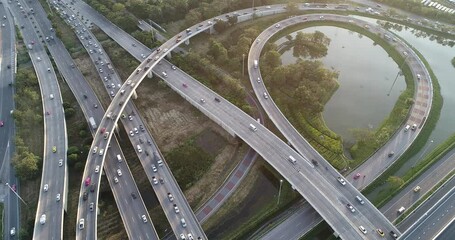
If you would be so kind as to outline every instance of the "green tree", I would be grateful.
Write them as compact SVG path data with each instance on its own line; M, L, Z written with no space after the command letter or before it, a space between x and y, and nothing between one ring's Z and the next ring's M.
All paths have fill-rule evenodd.
M281 65L282 64L280 55L277 51L273 50L266 52L266 54L264 56L264 61L266 68L267 69L273 69Z
M229 24L227 22L223 21L216 21L216 23L214 25L214 29L219 33L221 33L225 31L229 26Z
M231 26L237 23L238 22L238 18L237 16L233 16L229 15L228 20L228 22Z
M451 61L451 62L454 68L455 66L455 56Z
M226 61L228 57L226 48L219 42L213 39L211 39L209 45L209 49L208 54L212 56L216 62L222 63Z
M75 165L78 161L79 155L75 153L68 155L67 159L68 165L68 166L73 167L71 166L75 166Z
M14 155L12 163L16 171L17 176L23 181L33 179L36 175L38 172L38 165L39 157L30 152L24 152L20 155Z
M121 3L114 3L112 7L112 10L115 12L124 12L125 8L125 6Z
M74 117L75 111L73 108L68 108L64 110L66 119L68 119L72 117L73 115Z

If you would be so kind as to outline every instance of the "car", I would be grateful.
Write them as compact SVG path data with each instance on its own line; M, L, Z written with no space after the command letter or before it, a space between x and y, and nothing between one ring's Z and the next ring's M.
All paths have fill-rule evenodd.
M47 192L49 188L48 184L45 184L44 187L44 191Z
M92 201L89 205L89 210L92 212L94 209L94 204Z
M4 125L4 123L1 119L0 121L0 127L3 127Z
M122 174L121 169L117 169L117 172L118 176L122 176Z
M50 115L51 114L50 111L46 111L46 115Z
M158 181L156 177L154 176L153 175L152 180L154 185L157 185L158 183Z
M59 202L61 198L61 196L59 192L56 196L56 201Z
M128 114L128 118L131 122L133 120L133 116L129 115Z
M220 99L216 97L213 99L217 102L220 102Z
M117 177L114 177L114 183L118 183L119 181Z
M132 81L130 80L128 80L127 83L127 85L130 85Z
M104 133L106 130L106 128L101 128L100 131L102 133Z
M134 136L134 133L131 129L129 132L130 136Z
M137 197L137 195L133 192L132 191L131 195L133 199L136 199Z
M60 159L58 163L58 166L61 167L63 166L63 159Z
M391 231L389 232L390 236L391 236L396 239L397 237L398 239L398 235L393 231Z
M10 231L10 236L15 236L16 232L16 231L15 227L12 227Z
M163 77L167 77L167 74L164 70L162 73Z
M359 230L364 234L367 234L367 230L362 226L359 226Z
M346 206L351 212L355 212L355 208L350 204L348 204L350 203L346 204Z
M91 178L89 177L87 177L84 182L85 184L85 186L89 186L91 182Z
M175 213L179 213L180 211L177 205L178 204L173 204L174 209Z
M172 70L176 70L176 66L172 65L171 68Z
M53 153L57 152L57 147L55 146L52 147L52 151Z
M394 152L392 151L388 153L388 157L390 157L394 156Z
M188 233L188 239L190 240L194 240L194 239L191 233Z
M99 173L100 167L98 164L95 168L95 173ZM100 150L100 152L101 152L101 151Z
M417 186L412 190L417 193L418 192L422 189L421 188L420 186Z
M376 229L376 232L382 237L384 237L384 232L380 229Z
M183 228L186 228L187 225L185 219L183 218L181 218L180 221Z
M275 27L276 28L280 28L282 26L280 24L276 24Z
M51 72L51 68L47 68L47 71L50 72Z
M37 57L37 61L41 61L42 59L39 57Z
M124 120L126 118L126 114L122 114L121 116Z
M147 223L147 219L145 215L142 215L142 219L144 223Z
M189 87L186 85L188 84L183 83L182 86L185 88Z
M40 220L39 220L41 225L45 224L46 220L46 215L44 214L42 214L40 218Z
M356 173L353 178L356 179L360 178L361 174L360 173Z
M153 171L153 172L157 172L157 169L155 165L153 164L152 163L151 167Z
M81 218L79 221L79 228L80 230L84 229L84 226L85 222L84 218Z
M98 105L96 104L92 105L95 107L93 108L98 108Z
M182 232L180 235L180 239L182 240L186 240L186 238L184 234Z
M133 129L136 134L140 133L138 132L140 131L136 128Z
M346 182L342 177L338 177L337 179L340 184L344 186L345 184L346 186Z
M98 148L99 147L95 146L92 151L93 155L94 154L97 152Z
M258 84L259 83L261 83L261 80L259 76L257 79Z
M411 130L414 131L417 129L417 124L414 124L411 126Z
M168 192L168 198L170 202L171 200L171 203L174 199L171 193Z
M161 178L159 180L161 184L164 184L164 180L165 179Z
M111 98L112 97L116 96L115 95L115 94L112 90L110 93Z
M201 98L200 101L201 103L205 103L206 102L205 99Z
M145 127L144 129L143 125L141 125L139 126L141 131L144 132L145 131Z
M318 162L314 159L311 159L312 164L316 166L318 166Z

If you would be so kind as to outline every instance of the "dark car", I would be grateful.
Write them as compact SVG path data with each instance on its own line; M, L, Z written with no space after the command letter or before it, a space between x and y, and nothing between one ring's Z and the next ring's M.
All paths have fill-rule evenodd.
M220 99L216 97L213 99L217 102L220 102Z
M83 195L83 199L84 201L88 199L88 192L86 191L84 191Z
M137 197L135 193L133 192L132 191L131 195L133 199L136 199Z
M90 191L93 192L95 191L95 183L92 183L90 187Z
M398 238L398 236L394 231L390 231L390 235L394 238Z
M318 166L318 162L314 159L311 159L311 162L316 166Z

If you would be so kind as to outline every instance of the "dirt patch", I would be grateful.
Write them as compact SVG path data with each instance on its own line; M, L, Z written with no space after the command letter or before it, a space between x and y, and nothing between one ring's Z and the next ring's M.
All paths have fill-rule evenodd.
M196 139L196 144L201 148L208 153L213 156L216 156L220 151L226 144L226 140L221 137L217 132L213 131L210 130L212 129L205 129Z

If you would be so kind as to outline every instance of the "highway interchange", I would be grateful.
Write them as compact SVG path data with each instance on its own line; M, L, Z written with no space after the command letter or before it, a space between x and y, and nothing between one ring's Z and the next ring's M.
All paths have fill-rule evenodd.
M216 98L221 99L222 103L214 103L216 102L210 103L211 102L204 103L200 102L199 96L204 96L203 93L198 93L198 91L192 92L193 88L196 89L201 87L194 84L190 84L185 82L177 81L175 83L170 83L173 78L169 73L173 71L172 70L169 64L165 66L161 66L161 69L164 69L168 74L168 76L167 80L170 85L180 93L184 91L186 95L185 95L187 99L203 111L207 111L206 108L208 108L207 105L222 105L226 101L220 97L216 95L215 94ZM238 118L242 120L237 120L241 124L245 125L241 127L246 128L238 131L240 131L239 137L241 135L249 135L251 131L248 129L248 125L247 123L241 121L251 122L251 119L245 118ZM128 95L128 99L133 93L134 88L130 88L126 87L127 83L126 82L122 88L123 89L127 90L124 95ZM134 72L130 78L132 78L134 82L138 82L138 77L142 77L146 75L147 74L142 71L137 77L135 73ZM214 99L213 94L213 93L208 92L210 93L204 93L206 98L204 99ZM160 49L163 49L167 47L170 51L174 46L170 45L172 44L166 45L166 44ZM120 113L124 110L122 109L119 110L121 111L117 111L117 116L116 121L120 117ZM257 133L253 133L259 135L260 132L265 130L258 126L258 130ZM119 103L119 101L115 102L119 98L119 94L117 94L117 95L114 99L114 103ZM101 136L98 136L98 140L99 142L103 142L104 141ZM285 150L286 153L282 154L281 157L282 158L287 155L289 150ZM297 158L298 162L302 161L303 164L303 159L300 159L297 154L295 157ZM183 88L185 88L186 89L182 89L184 82L188 86ZM224 127L230 129L230 131L233 131L231 127L230 126L226 126ZM220 122L218 118L214 117L216 122ZM331 181L335 183L335 184L331 183L334 185L339 184L339 183L335 181ZM94 165L90 165L90 169L94 169ZM113 131L110 131L110 135L108 140L109 140L111 136ZM218 112L215 110L212 109L209 111L213 112ZM221 113L216 113L217 115L218 116L222 116ZM170 42L171 41L175 41L175 38L171 38ZM103 119L103 121L106 121L110 122L109 120ZM153 55L149 57L153 59L154 55ZM116 111L120 109L116 106ZM244 138L249 138L249 136L245 136L247 137L241 137ZM154 65L155 63L160 60L155 60ZM147 63L143 62L141 66ZM231 110L226 110L222 109L227 112ZM263 138L267 138L266 134ZM301 169L299 170L305 171L305 169ZM182 33L183 36L185 36L185 33ZM287 162L285 162L285 164L290 164ZM87 231L92 229L86 229ZM139 83L136 83L136 87L137 85ZM192 95L193 93L192 97L188 97ZM249 141L255 141L253 140L255 139L251 140ZM44 175L44 170L43 172L43 177ZM113 127L113 124L110 126ZM280 164L284 164L282 163L277 163ZM114 175L116 174L114 171ZM203 86L202 89L204 89ZM183 39L182 42L184 41ZM161 58L163 57L162 55ZM107 161L106 164L107 166ZM97 199L95 202L96 203Z

